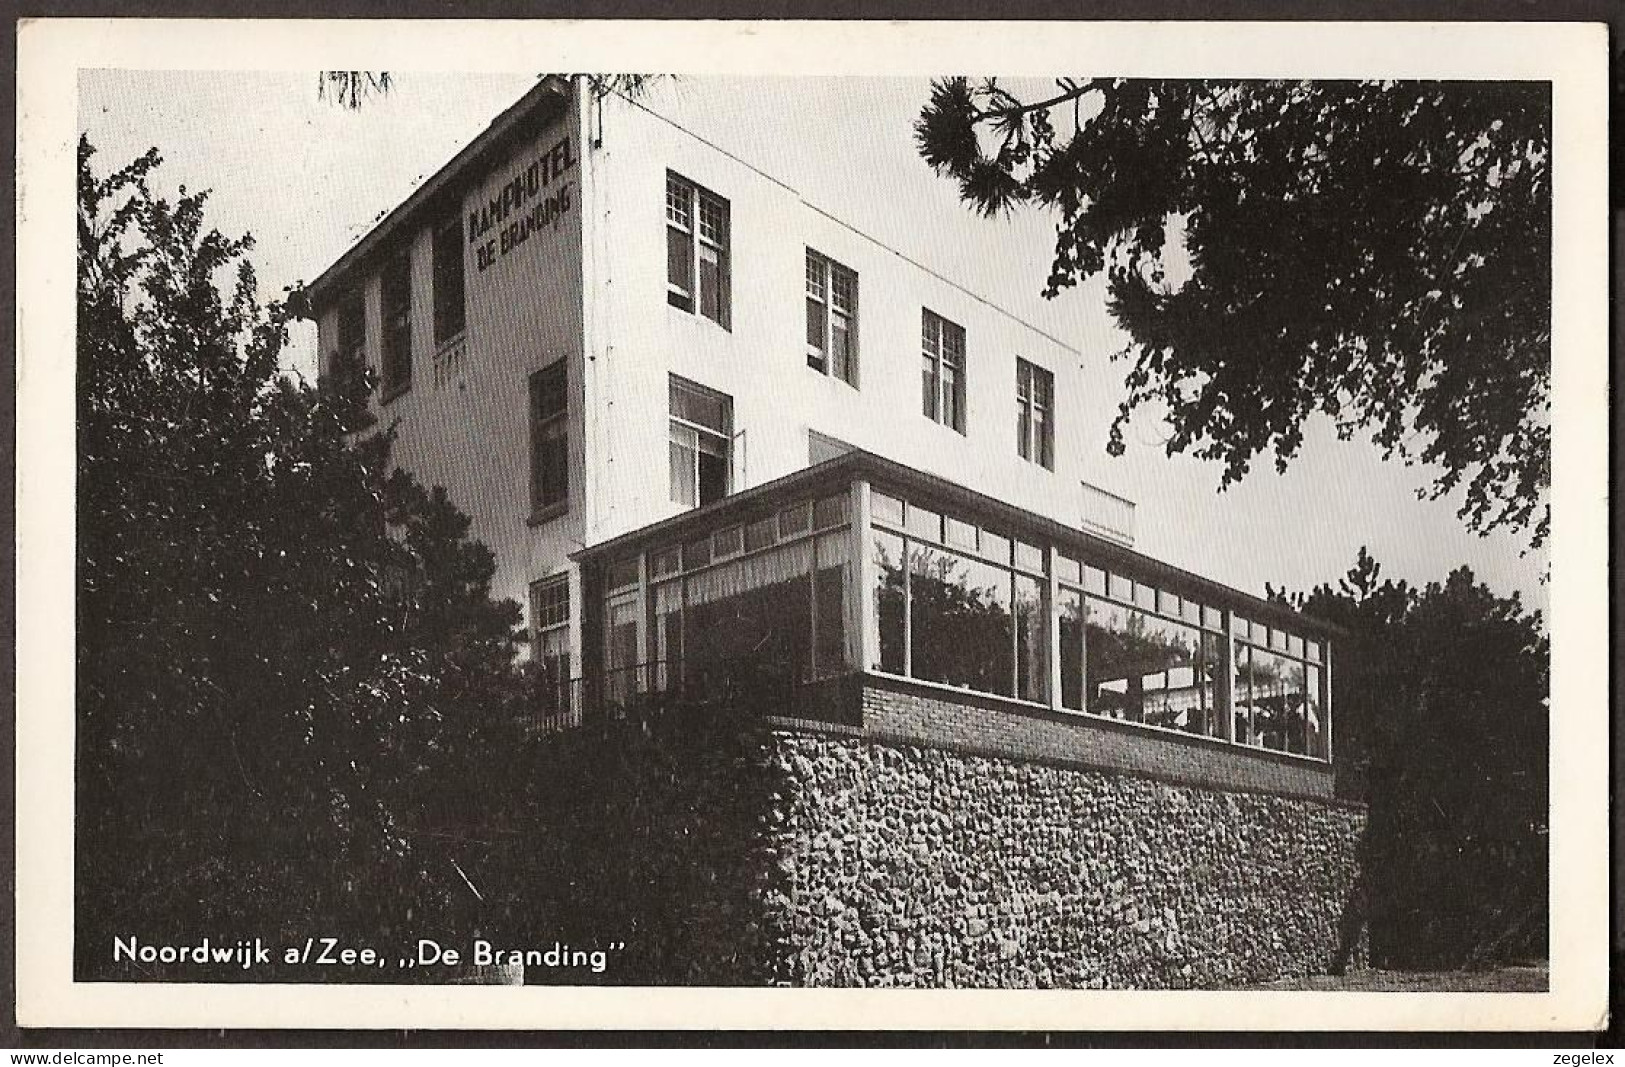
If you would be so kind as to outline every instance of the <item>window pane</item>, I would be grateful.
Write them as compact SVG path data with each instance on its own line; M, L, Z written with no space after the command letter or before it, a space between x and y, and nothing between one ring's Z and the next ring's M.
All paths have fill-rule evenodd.
M928 354L922 360L922 410L925 415L934 420L938 419L938 395L939 387L937 375L938 363Z
M847 512L848 496L844 493L820 499L816 502L813 509L813 525L815 529L820 530L845 524L847 520Z
M1133 594L1133 585L1132 580L1120 574L1112 573L1108 577L1108 592L1112 598L1124 601L1131 601Z
M725 437L731 436L729 404L725 396L701 388L673 375L669 380L669 403L672 416L709 429Z
M670 462L670 489L672 502L687 507L693 507L698 504L697 489L697 449L694 445L694 432L673 426L670 436L669 454Z
M668 301L685 310L692 310L693 274L693 248L691 235L675 228L667 227L668 276Z
M806 292L810 301L816 301L822 304L826 299L826 287L825 282L826 266L823 260L809 250L807 254L805 269Z
M1308 659L1317 662L1321 662L1321 647L1318 642L1308 641L1306 644L1306 654Z
M700 314L720 323L724 321L725 298L723 288L724 262L722 252L703 243L700 247L700 275L699 279L700 295Z
M1091 713L1191 733L1209 733L1209 716L1214 705L1214 687L1202 664L1200 632L1194 628L1163 620L1137 610L1090 597L1088 604L1087 650L1087 685L1088 709Z
M900 527L903 523L903 505L901 499L877 492L871 492L871 516L873 521Z
M1205 606L1202 609L1202 625L1207 628L1217 630L1223 630L1223 615L1221 609Z
M779 535L782 540L804 534L810 530L810 504L804 502L787 506L779 514Z
M1016 566L1036 573L1044 573L1044 555L1043 550L1036 546L1019 540L1014 542L1014 561Z
M727 238L727 204L718 198L702 192L699 196L700 216L699 233L704 242L720 245L725 245Z
M983 529L980 536L981 556L1005 566L1009 566L1011 559L1011 543L1009 539L990 530Z
M964 427L962 403L963 376L959 370L949 365L945 360L942 366L943 414L942 423L962 432Z
M832 361L831 374L850 384L855 384L855 367L850 320L837 314L831 320L831 355Z
M907 530L911 535L937 542L942 540L942 517L938 513L909 502L907 510Z
M912 676L999 695L1011 695L1013 678L1012 659L1011 574L1006 570L923 545L911 546L910 601Z
M821 371L825 369L826 308L823 304L810 298L806 302L806 342L808 347L807 358L809 366Z
M692 570L706 566L711 562L711 551L712 543L709 536L704 536L689 542L683 547L683 565L685 570Z
M1043 585L1036 579L1018 573L1014 578L1014 603L1017 646L1016 653L1017 683L1016 696L1035 702L1047 702L1048 664L1048 634L1047 617L1043 609Z
M846 591L848 587L850 549L849 538L844 532L824 534L817 542L815 585L814 677L828 677L846 672Z
M615 590L638 585L638 558L634 556L614 561L608 568L606 579L606 589Z
M807 677L811 669L811 544L805 542L778 548L715 568L688 579L688 616L685 627L689 684L708 694L729 692L749 698L782 698L792 684Z
M1202 609L1201 605L1187 598L1182 601L1180 615L1185 621L1195 625L1201 625Z
M947 515L944 520L944 538L947 545L972 551L976 551L978 546L977 537L977 528L974 524L968 523Z
M698 456L698 490L699 504L703 506L723 498L727 495L729 480L729 461L726 454L717 454L703 449Z
M382 348L383 382L386 388L401 389L410 384L412 372L411 331L411 277L409 256L401 255L392 261L383 274L381 280L381 309L383 324Z
M879 662L873 665L881 670L901 675L904 670L905 565L903 540L898 534L877 530L872 533L872 548L877 584L874 591L879 639Z
M681 568L681 557L680 550L675 547L669 547L655 552L651 555L651 567L653 574L657 577L663 577L677 573Z
M1058 579L1076 584L1081 584L1082 572L1080 561L1061 553L1055 553L1054 558Z
M657 585L653 588L656 685L663 692L676 687L682 676L682 662L684 657L683 636L683 608L682 581L674 580Z
M751 523L746 527L745 536L745 550L754 551L768 546L774 543L776 539L777 529L776 518L771 516Z
M1305 687L1307 754L1322 759L1327 758L1328 728L1329 724L1324 705L1322 686L1322 670L1317 667L1307 667L1305 678Z
M1252 673L1255 740L1261 747L1299 753L1306 752L1304 669L1302 664L1272 652L1254 648L1252 655Z
M435 341L438 345L462 332L465 325L463 235L461 215L459 213L443 223L434 231L432 253L434 284L433 300Z
M536 487L537 496L534 502L537 506L546 507L566 502L568 498L568 441L565 435L564 419L556 419L541 433L537 451L538 481Z
M1084 598L1079 592L1063 588L1059 592L1058 606L1060 630L1061 700L1063 708L1083 710L1084 656Z
M856 312L856 304L857 276L855 272L839 266L833 266L832 274L831 304L836 311L847 317L853 317Z
M1221 693L1221 680L1225 669L1227 640L1222 635L1211 633L1201 633L1202 651L1201 671L1204 690L1204 710L1207 736L1223 740L1226 736Z
M713 558L719 559L738 554L743 551L743 528L738 526L732 526L716 532L713 536Z
M1253 725L1253 705L1251 661L1253 651L1250 646L1236 643L1233 647L1233 679L1232 683L1233 739L1237 744L1250 745L1255 743Z
M666 213L668 221L686 229L692 229L691 211L692 187L675 176L668 173L666 191Z
M1148 584L1135 582L1134 600L1135 606L1148 610L1156 610L1156 589Z
M1107 594L1107 579L1106 572L1101 569L1085 565L1084 570L1084 587L1089 592L1103 596Z

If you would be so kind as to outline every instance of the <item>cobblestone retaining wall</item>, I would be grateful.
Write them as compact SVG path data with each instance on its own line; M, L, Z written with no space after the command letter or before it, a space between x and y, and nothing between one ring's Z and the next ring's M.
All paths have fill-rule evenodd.
M803 985L1045 988L1214 988L1326 972L1340 948L1340 925L1354 884L1363 813L1314 801L1165 784L1140 778L842 737L779 731L769 746L787 781L772 833L778 871L768 908L787 937L787 979Z

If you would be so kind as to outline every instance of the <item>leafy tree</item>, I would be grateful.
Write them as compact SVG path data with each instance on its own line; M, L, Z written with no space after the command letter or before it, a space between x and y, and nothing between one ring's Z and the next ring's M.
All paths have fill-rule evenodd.
M1335 588L1325 584L1295 601L1305 610L1347 630L1336 644L1333 678L1334 737L1341 795L1370 802L1367 843L1372 953L1376 963L1393 966L1442 967L1544 953L1548 905L1547 847L1549 775L1549 644L1538 615L1525 613L1517 597L1497 598L1464 567L1420 589L1381 578L1379 565L1363 549L1355 566Z
M1254 459L1271 447L1281 470L1300 448L1305 420L1317 413L1332 417L1343 438L1368 429L1386 454L1437 466L1433 498L1465 487L1460 515L1471 530L1530 529L1536 547L1548 533L1551 241L1549 88L1539 83L1201 81L1063 77L1046 99L1022 100L998 81L937 80L914 128L921 156L939 173L957 181L964 201L987 216L1028 204L1055 212L1059 226L1046 296L1105 272L1111 311L1129 337L1127 393L1110 430L1109 452L1123 452L1123 428L1136 408L1160 401L1172 431L1165 448L1223 463L1222 486L1241 479Z
M196 937L200 931L278 937L349 933L387 944L405 936L414 913L454 926L472 921L473 896L452 849L432 833L447 808L439 783L483 753L511 751L517 606L490 600L491 553L467 540L468 523L440 490L426 491L388 464L390 434L366 428L367 377L344 373L318 390L278 372L289 309L258 302L247 237L229 239L204 224L205 195L185 192L173 204L148 189L157 150L104 177L92 172L92 146L80 140L78 283L79 451L78 456L77 957L82 974L107 969L109 936Z

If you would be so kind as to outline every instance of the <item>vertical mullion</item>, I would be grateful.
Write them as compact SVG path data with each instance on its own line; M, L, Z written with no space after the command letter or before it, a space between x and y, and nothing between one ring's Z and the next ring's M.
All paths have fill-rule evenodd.
M849 598L847 647L849 658L854 658L857 669L866 671L879 662L878 612L874 601L879 589L871 552L871 487L867 480L859 479L852 483L851 491L853 500L851 538L853 553L849 579L856 585Z
M1056 552L1053 543L1045 547L1047 577L1042 607L1045 619L1045 639L1047 643L1047 704L1053 709L1060 709L1062 705L1060 696L1062 687L1060 630L1059 581L1055 559Z

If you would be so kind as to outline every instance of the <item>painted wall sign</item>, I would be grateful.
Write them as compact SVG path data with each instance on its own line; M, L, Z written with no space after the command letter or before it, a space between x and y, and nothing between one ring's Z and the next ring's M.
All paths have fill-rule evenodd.
M483 272L500 258L527 241L531 235L548 227L554 227L572 208L572 182L559 180L576 165L570 138L566 135L522 169L483 205L469 211L468 222L469 244L474 245L478 271Z

